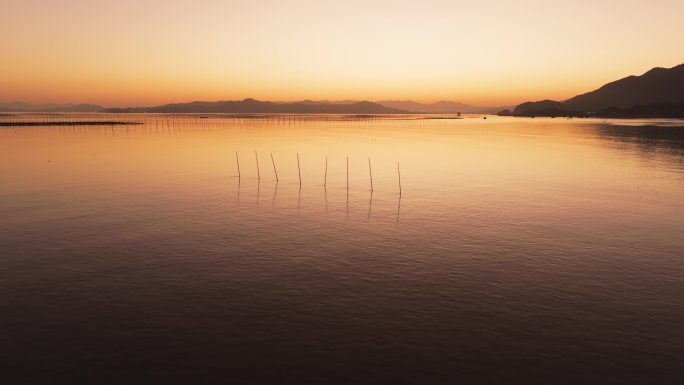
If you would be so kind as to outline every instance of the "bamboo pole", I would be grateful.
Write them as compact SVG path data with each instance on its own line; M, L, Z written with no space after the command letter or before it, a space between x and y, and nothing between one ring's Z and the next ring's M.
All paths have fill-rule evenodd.
M373 182L372 171L371 162L370 158L368 158L369 172L370 177L371 191L372 193L374 190L373 186Z
M300 161L299 154L297 153L298 172L299 178L299 184L301 190L302 181L301 178L301 174Z
M400 168L399 162L397 160L397 169L398 175L399 191L399 195L403 194L402 193L401 179Z
M328 186L327 185L327 178L328 162L328 158L326 154L325 162L325 166L324 181L324 187Z
M236 160L238 173L238 177L240 180L241 176L239 161L239 158L237 150L235 153L236 155Z
M346 160L346 184L347 192L349 189L349 159L347 155Z
M262 179L260 177L260 171L258 157L257 151L255 149L256 168L257 166L258 180Z
M272 153L270 155L271 157L273 166L276 179L277 184L279 181L276 167Z

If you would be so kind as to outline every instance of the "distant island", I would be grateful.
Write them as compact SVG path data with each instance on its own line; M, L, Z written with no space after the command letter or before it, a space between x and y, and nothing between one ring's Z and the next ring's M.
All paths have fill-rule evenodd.
M630 76L607 84L598 89L572 98L562 102L550 100L523 103L517 106L513 111L507 110L500 111L498 115L506 115L532 117L538 116L559 117L590 117L623 118L658 117L667 118L684 118L684 64L669 69L661 68L654 68L640 76Z

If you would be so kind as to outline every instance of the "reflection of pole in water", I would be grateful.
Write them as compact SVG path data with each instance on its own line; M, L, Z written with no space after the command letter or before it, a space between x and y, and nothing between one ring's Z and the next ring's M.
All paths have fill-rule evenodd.
M400 192L398 200L397 212L396 219L396 223L399 224L400 213L401 201L402 197Z
M349 213L349 191L347 188L346 197L346 216L348 219Z
M274 208L276 201L277 194L278 190L278 183L276 183L273 197L272 202L272 209Z
M256 204L257 208L259 207L260 197L260 180L258 180L257 189L257 199Z
M301 184L300 187L298 191L298 199L297 210L297 214L301 213L300 212L301 200Z
M368 214L367 219L370 220L372 205L373 194L373 190L371 188L370 195L369 203Z

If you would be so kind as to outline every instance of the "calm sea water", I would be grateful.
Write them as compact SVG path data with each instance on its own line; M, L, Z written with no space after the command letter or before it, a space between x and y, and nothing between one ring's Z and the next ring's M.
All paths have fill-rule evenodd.
M684 375L684 123L667 121L619 121L499 118L433 119L377 117L250 116L124 115L116 118L144 123L130 126L0 127L0 381L7 384L108 383L169 383L428 384L681 383ZM103 117L67 115L51 119L91 120ZM396 162L400 164L402 192L400 196ZM301 188L296 156L300 154Z

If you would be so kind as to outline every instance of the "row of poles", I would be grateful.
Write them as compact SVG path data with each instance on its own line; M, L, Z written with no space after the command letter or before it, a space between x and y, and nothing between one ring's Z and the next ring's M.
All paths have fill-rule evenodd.
M371 159L368 157L368 163L370 183L371 192L374 191L372 168ZM402 192L400 166L399 162L397 160L397 169L399 193L401 196ZM254 150L257 172L257 177L259 181L261 179L258 152ZM297 153L297 160L299 183L300 189L302 185L301 167L299 154ZM279 180L276 164L272 153L270 153L271 160L277 184ZM327 187L328 158L326 155L325 160L324 182L322 186ZM346 188L349 189L349 158L347 155L346 160ZM238 174L238 178L241 179L240 163L238 151L235 151L236 161Z

